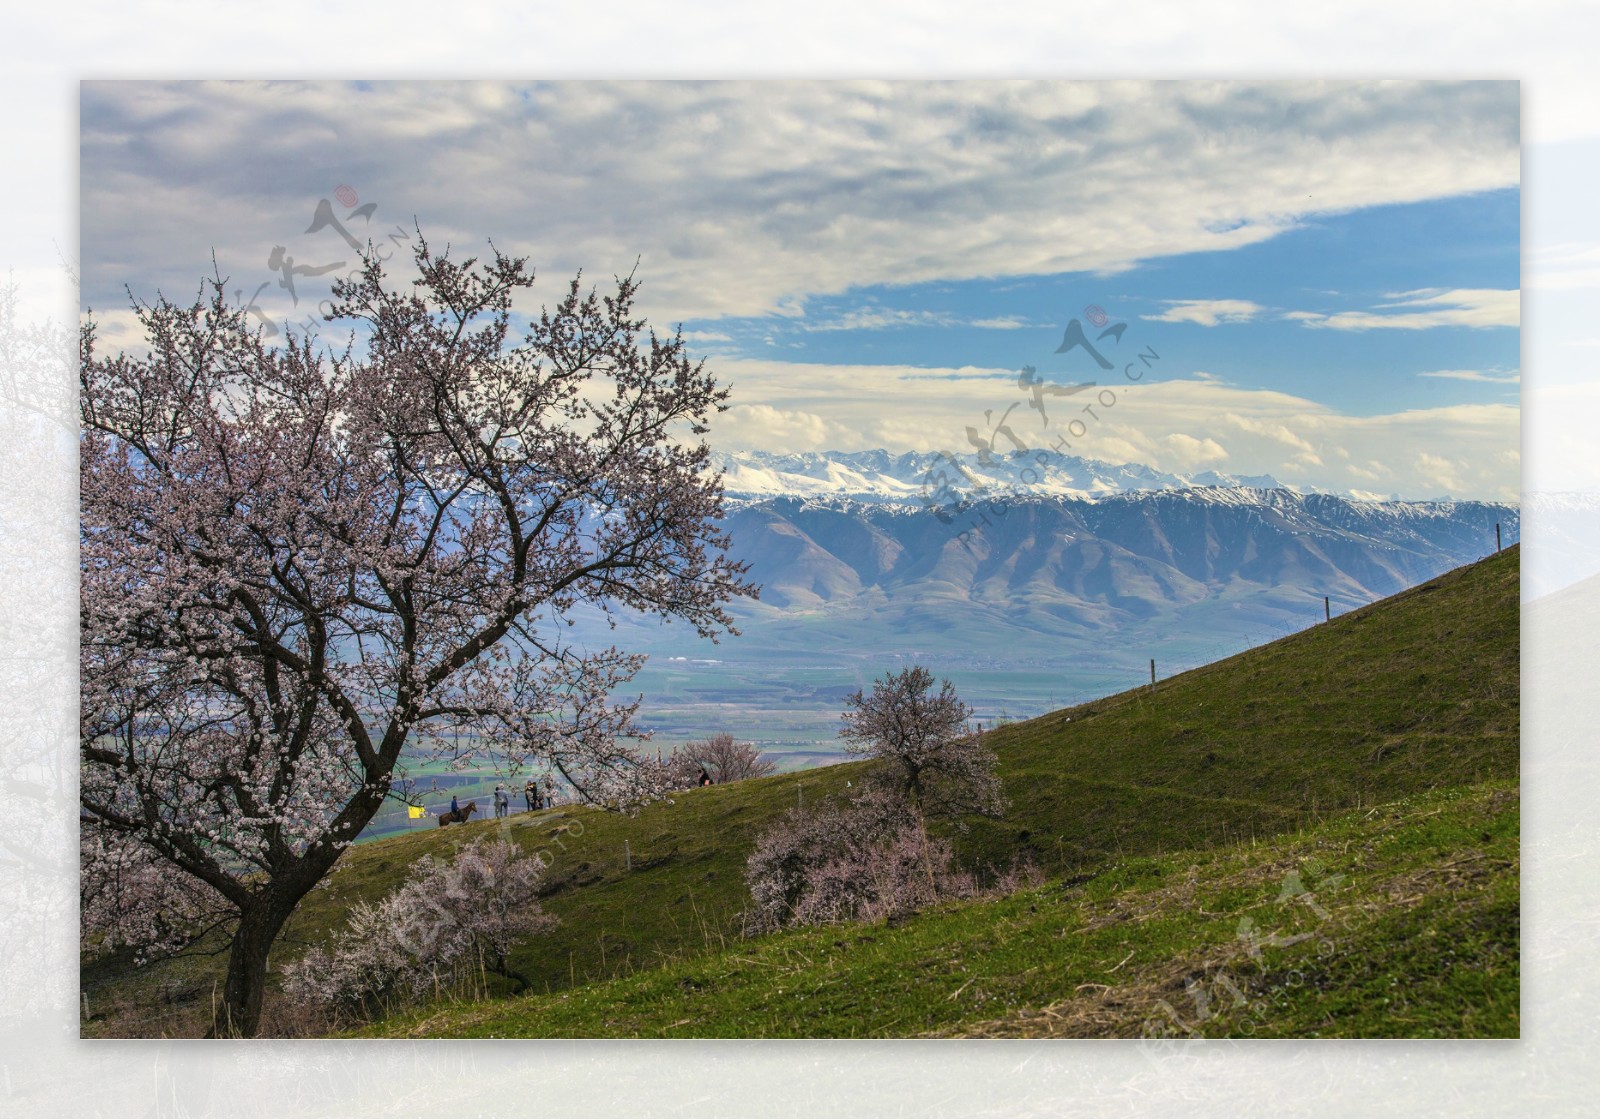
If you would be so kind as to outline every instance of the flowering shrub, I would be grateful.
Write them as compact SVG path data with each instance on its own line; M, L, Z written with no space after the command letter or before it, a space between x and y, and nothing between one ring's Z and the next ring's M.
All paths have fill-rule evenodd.
M774 760L761 752L751 743L737 741L728 732L718 732L703 740L688 743L679 751L698 767L703 767L716 784L720 784L767 776L777 772L777 765Z
M701 785L702 772L718 785L771 775L778 771L776 760L759 751L752 743L736 741L730 733L718 732L705 739L683 743L661 763L662 784L671 791L691 789Z
M414 864L406 884L376 903L359 903L351 908L347 926L328 951L318 947L283 969L285 994L292 1000L320 1009L332 1018L370 1017L378 1011L443 990L453 990L470 981L480 968L509 978L526 988L528 981L509 966L508 954L519 941L554 926L556 919L543 913L536 902L543 868L537 859L522 856L516 844L504 841L470 843L448 865L424 856Z
M746 880L753 898L746 920L747 932L760 932L787 926L878 920L912 912L943 898L972 896L977 889L972 875L955 868L952 849L946 841L930 836L920 815L908 802L882 789L871 789L844 806L829 805L813 811L792 810L774 827L761 836L747 862Z

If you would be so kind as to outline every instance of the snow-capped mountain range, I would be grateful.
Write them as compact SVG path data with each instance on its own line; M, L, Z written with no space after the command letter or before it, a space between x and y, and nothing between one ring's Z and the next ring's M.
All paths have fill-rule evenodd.
M1269 477L1176 474L1055 454L961 455L873 452L776 455L758 452L716 455L712 467L724 470L730 557L745 563L761 597L732 605L741 633L718 648L649 619L626 623L621 637L598 622L588 639L655 655L648 684L665 698L649 717L667 727L746 717L770 736L776 719L802 739L831 736L844 696L888 668L914 662L958 675L964 698L988 713L1032 713L1130 686L1159 658L1162 674L1210 661L1402 590L1519 541L1521 513L1516 504L1473 501L1400 501L1295 490Z
M777 454L755 451L712 453L712 466L723 471L726 494L738 500L780 497L837 498L860 502L933 505L949 503L952 492L962 498L998 492L1086 500L1133 492L1185 489L1198 486L1291 490L1269 475L1239 476L1207 471L1185 476L1138 464L1116 464L1046 450L1002 453L907 452L895 455L884 450Z
M1373 502L1277 489L1202 486L1114 494L1096 500L1036 495L932 511L912 504L823 497L779 497L736 503L727 518L736 553L764 585L762 603L781 611L905 601L923 605L944 599L1004 606L1017 621L1040 612L1053 617L1052 628L1070 620L1113 626L1225 595L1315 597L1356 605L1393 593L1495 550L1497 524L1504 545L1520 540L1520 519L1516 506L1477 502Z
M986 455L869 452L776 455L759 452L716 455L730 502L728 524L737 554L764 585L763 604L783 611L942 599L1004 604L1015 620L1037 615L1114 625L1228 595L1303 599L1308 594L1353 604L1394 593L1493 550L1520 539L1520 512L1516 504L1450 500L1404 501L1300 491L1266 476L1178 475L1135 464L1117 465L1047 452Z

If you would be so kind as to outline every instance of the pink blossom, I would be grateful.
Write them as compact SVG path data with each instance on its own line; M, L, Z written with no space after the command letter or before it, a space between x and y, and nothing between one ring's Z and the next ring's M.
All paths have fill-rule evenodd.
M639 282L625 277L607 297L571 285L516 344L510 340L512 297L534 283L524 259L457 260L433 255L418 233L418 284L391 290L376 257L336 288L332 319L357 326L350 346L331 353L304 337L270 348L214 280L194 304L136 305L147 352L98 356L92 321L81 331L81 795L88 853L125 861L128 843L173 875L123 900L151 916L112 925L174 937L172 916L230 907L237 920L218 1031L254 1032L269 948L285 918L384 804L400 757L458 735L468 755L554 769L582 798L622 809L662 795L665 775L629 743L636 703L609 699L643 661L618 649L582 650L566 637L568 615L580 606L681 618L707 637L734 630L725 602L756 591L726 554L721 486L697 437L728 396L676 336L661 339L631 312ZM205 901L173 907L172 891L192 887Z

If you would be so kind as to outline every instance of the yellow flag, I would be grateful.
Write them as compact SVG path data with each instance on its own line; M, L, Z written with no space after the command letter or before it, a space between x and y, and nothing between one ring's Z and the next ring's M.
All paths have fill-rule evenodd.
M417 806L408 806L409 818L414 819L422 818L425 814L425 807Z

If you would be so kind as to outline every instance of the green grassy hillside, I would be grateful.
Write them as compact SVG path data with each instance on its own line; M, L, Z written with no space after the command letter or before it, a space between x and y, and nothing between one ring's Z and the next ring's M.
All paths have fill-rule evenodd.
M1338 813L1470 783L1516 780L1518 761L1518 551L1514 548L1424 585L1277 642L1157 684L990 732L1011 807L1004 821L977 821L954 838L966 858L1005 867L1020 850L1051 875L1082 876L1109 863L1295 832ZM581 807L431 829L352 848L324 888L310 894L286 931L283 960L341 926L350 901L379 896L399 883L413 860L501 830L531 852L542 849L551 857L548 909L563 921L557 931L530 944L513 962L539 992L553 992L723 951L736 938L744 899L743 862L757 834L786 807L843 790L862 775L858 763L685 792L630 818ZM85 989L106 988L136 1009L175 983L191 994L208 985L207 961L191 961L132 973L106 963L85 969Z
M547 995L438 1008L385 1021L365 1034L396 1037L897 1037L932 1034L978 1037L1517 1037L1519 1030L1518 810L1515 785L1493 783L1415 797L1258 842L1117 861L1084 881L1066 880L985 902L946 905L899 923L789 931L608 982Z
M1518 551L1516 547L1324 624L1156 684L1002 729L992 736L1013 808L1004 823L977 822L968 849L988 859L1005 859L1017 844L1031 848L1042 866L1078 870L1119 855L1133 855L1275 832L1338 809L1373 805L1435 788L1517 776L1519 753L1519 664Z

